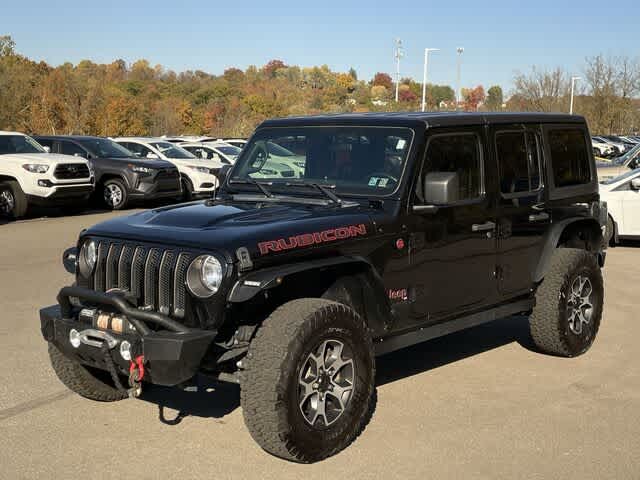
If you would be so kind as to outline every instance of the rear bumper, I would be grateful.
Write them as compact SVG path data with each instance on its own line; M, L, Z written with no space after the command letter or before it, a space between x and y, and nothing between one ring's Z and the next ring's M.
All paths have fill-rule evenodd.
M128 374L131 362L123 357L119 348L123 341L130 342L132 356L144 355L145 371L144 381L160 385L173 386L191 379L198 371L203 358L217 333L212 330L189 329L162 315L138 310L121 297L76 287L66 287L61 290L58 304L40 310L41 331L45 340L54 344L63 354L83 364L107 370L107 362L102 346L103 341L109 345L108 353L116 366L124 375ZM121 315L136 328L125 329L126 333L117 333L112 330L99 328L95 322L88 321L79 315L81 309L72 307L68 297L77 297L97 311ZM82 341L73 345L70 339L71 330L78 332Z

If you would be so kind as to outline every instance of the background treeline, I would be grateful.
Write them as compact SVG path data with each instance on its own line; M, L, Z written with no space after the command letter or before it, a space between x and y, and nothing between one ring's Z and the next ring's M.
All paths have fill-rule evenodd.
M354 68L347 72L333 72L326 66L304 68L273 60L261 67L251 66L245 70L230 67L221 75L212 75L199 70L177 73L141 59L129 65L121 59L108 64L97 64L85 59L76 65L69 63L54 67L42 62L35 62L17 53L12 38L0 36L0 129L12 129L34 133L67 134L89 134L105 136L183 134L203 134L215 136L248 136L261 120L271 117L331 112L404 110L419 110L423 85L409 78L401 79L398 104L394 100L395 86L389 74L379 73L370 81L359 79ZM587 116L595 133L626 133L638 129L640 118L636 97L640 90L640 69L637 62L628 59L588 58L574 111ZM463 90L459 108L472 111L481 110L569 111L570 77L560 69L545 72L534 69L529 73L516 75L513 95L506 101L500 85L486 89L481 85ZM451 110L456 108L454 89L446 85L427 85L427 109L432 110Z

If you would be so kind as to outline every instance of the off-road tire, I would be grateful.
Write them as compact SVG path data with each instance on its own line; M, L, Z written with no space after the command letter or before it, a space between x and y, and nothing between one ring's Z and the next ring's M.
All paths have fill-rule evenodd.
M284 304L272 313L258 330L245 359L241 383L241 402L245 423L254 440L266 451L280 458L301 463L315 462L333 455L347 447L362 431L371 417L375 401L375 363L372 341L368 328L358 314L347 306L324 299L298 299ZM305 419L299 407L298 394L298 381L300 370L308 353L328 338L337 338L347 343L352 350L355 364L354 390L342 416L332 424L321 429L311 426Z
M102 199L103 203L106 207L115 211L122 210L126 208L129 202L128 193L127 188L125 184L122 180L116 178L112 178L104 182L101 189L102 193ZM121 201L114 205L108 203L104 197L104 190L111 185L117 187L121 192Z
M13 180L8 180L0 182L0 192L7 190L13 198L14 204L12 210L5 215L12 219L17 219L25 216L28 208L28 201L26 196L17 181ZM1 212L0 215L4 215Z
M529 321L531 335L536 346L545 353L561 356L572 357L583 354L591 347L599 329L602 313L604 297L603 279L602 274L596 259L593 254L581 249L563 248L558 248L553 254L550 267L536 293L536 303ZM579 275L586 276L590 281L593 291L593 309L589 323L580 335L573 333L569 326L568 309L567 302L572 283Z
M73 360L67 357L53 344L49 343L48 348L51 364L55 373L63 384L72 391L86 398L97 401L106 402L112 402L122 400L128 398L127 393L119 391L113 384L107 372L99 371L92 373L88 368Z

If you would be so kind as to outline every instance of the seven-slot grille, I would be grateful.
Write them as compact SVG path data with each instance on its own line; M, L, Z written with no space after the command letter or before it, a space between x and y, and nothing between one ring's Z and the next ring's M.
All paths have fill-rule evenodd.
M76 163L78 164L59 164L55 169L54 174L55 178L60 179L77 179L86 178L90 176L88 165Z
M100 241L98 245L98 257L93 278L93 286L96 291L105 292L115 288L128 292L137 300L139 307L175 317L183 318L185 314L186 296L186 273L192 257L189 253L155 247L105 241Z

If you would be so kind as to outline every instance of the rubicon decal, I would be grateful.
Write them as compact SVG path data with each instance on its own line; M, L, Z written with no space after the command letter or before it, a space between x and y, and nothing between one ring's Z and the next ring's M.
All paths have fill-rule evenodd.
M286 239L282 238L258 243L259 252L264 255L270 252L279 252L313 245L333 242L339 240L361 236L366 236L367 232L366 225L362 224L352 225L322 231L303 234L292 236Z

